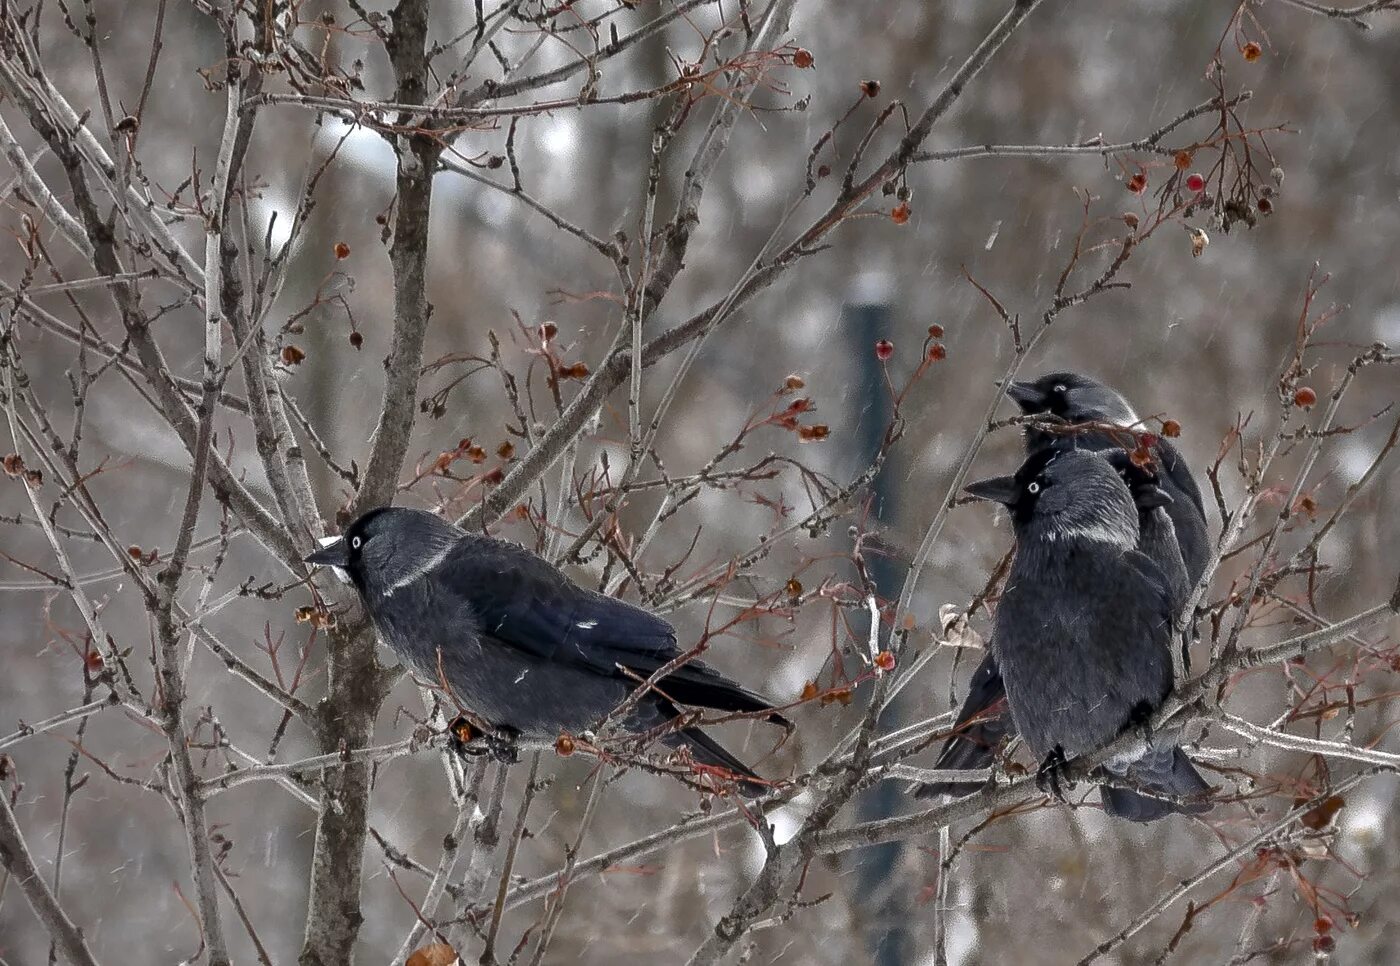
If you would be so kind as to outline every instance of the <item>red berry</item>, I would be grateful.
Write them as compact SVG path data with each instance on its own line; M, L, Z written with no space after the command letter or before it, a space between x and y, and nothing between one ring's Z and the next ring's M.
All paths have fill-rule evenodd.
M888 360L892 357L894 350L894 345L890 340L884 339L876 340L875 347L875 354L878 360L883 362Z
M1245 44L1241 49L1241 53L1245 61L1252 62L1259 60L1262 55L1262 49L1258 43L1252 41Z
M1186 178L1186 186L1189 191L1196 193L1203 191L1205 187L1205 180L1203 176L1197 173L1193 173Z
M888 672L894 669L896 661L893 654L887 650L882 650L877 655L874 662L877 667L884 672Z
M890 211L890 218L898 225L902 225L908 222L911 212L910 206L906 202L902 202Z
M1166 437L1174 438L1179 436L1181 432L1181 425L1176 419L1165 419L1162 424L1162 435Z
M928 334L935 339L944 337L944 328L940 325L935 323L928 327Z
M1144 173L1140 172L1131 176L1126 185L1127 189L1134 193L1140 193L1145 190L1147 183L1147 178Z
M814 63L814 56L810 51L804 48L797 48L792 55L792 61L795 66L800 69L804 69L811 68Z
M941 361L946 358L947 354L946 347L941 343L935 343L928 349L928 358L933 361Z
M1305 386L1297 389L1294 395L1294 405L1300 408L1306 408L1315 405L1317 401L1317 394L1312 388Z

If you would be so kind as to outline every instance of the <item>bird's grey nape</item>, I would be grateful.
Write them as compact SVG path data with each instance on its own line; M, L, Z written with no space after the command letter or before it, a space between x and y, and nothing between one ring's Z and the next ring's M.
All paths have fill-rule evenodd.
M455 543L445 543L429 556L382 588L379 592L386 597L391 597L399 590L410 585L441 564L455 548Z
M1060 541L1091 542L1131 549L1137 544L1138 533L1114 519L1105 517L1072 517L1066 513L1053 517L1044 533L1044 538L1049 541Z

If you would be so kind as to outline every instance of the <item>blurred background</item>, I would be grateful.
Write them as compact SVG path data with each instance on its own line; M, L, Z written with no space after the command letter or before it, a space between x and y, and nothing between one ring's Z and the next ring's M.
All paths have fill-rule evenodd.
M880 480L867 523L895 547L916 547L1010 357L1011 337L964 270L1034 327L1069 256L1087 190L1099 216L1143 208L1116 161L1081 156L931 161L909 169L910 219L901 226L874 205L750 304L707 343L663 427L659 449L670 473L696 472L794 372L831 436L805 445L775 429L754 434L739 462L781 450L844 482L869 459L889 412L871 346L888 337L897 384L915 368L929 325L942 325L948 354L909 393L906 431ZM1333 277L1319 299L1349 306L1325 331L1310 382L1324 396L1359 347L1400 337L1400 17L1380 15L1369 32L1272 2L1250 6L1267 35L1262 58L1247 63L1228 36L1223 47L1226 92L1255 91L1239 113L1249 126L1293 128L1267 138L1286 176L1271 217L1219 234L1197 259L1182 228L1166 224L1118 276L1132 285L1065 312L1024 373L1073 367L1120 388L1139 410L1180 420L1180 446L1201 479L1237 416L1253 413L1252 439L1277 425L1276 378L1292 347L1306 281L1316 262ZM706 195L685 268L656 317L670 327L725 295L800 192L810 147L872 79L917 114L1003 12L1001 3L882 0L878 3L799 3L788 36L816 59L756 102L807 109L745 115ZM380 395L394 297L382 223L394 190L394 153L378 135L296 108L263 108L248 166L255 234L282 243L307 171L349 136L321 183L272 326L323 297L291 338L307 355L283 376L334 453L363 465ZM1096 807L1048 809L991 823L965 845L948 886L949 962L1072 963L1258 824L1242 804L1225 804L1203 824L1175 818L1147 828L1107 822ZM1139 139L1215 92L1204 76L1235 5L1130 0L1043 6L936 126L928 148ZM612 265L505 194L445 172L437 177L431 228L429 361L451 352L485 356L494 330L509 365L525 370L526 329L553 320L568 359L596 364L621 319ZM175 963L197 950L183 829L154 794L106 777L94 758L125 777L151 779L164 738L110 712L87 729L64 842L63 900L104 963ZM574 887L549 962L684 962L762 862L757 836L738 830L682 844ZM937 839L814 862L805 895L831 898L756 936L755 963L931 963ZM218 32L190 4L95 3L108 87L128 111L139 95L158 9L166 44L141 126L139 159L158 199L216 153L225 103L197 74L225 56ZM668 107L647 100L522 118L514 138L524 189L595 235L636 234L652 132ZM70 601L14 561L53 565L39 530L0 522L0 733L82 702L81 622ZM110 461L93 486L121 540L144 549L172 547L189 464L179 440L123 382L109 378L86 413L85 462ZM225 865L274 962L291 962L299 951L315 813L261 782L216 796L209 817L232 846ZM1302 877L1358 917L1336 925L1342 961L1385 962L1400 956L1395 778L1377 776L1346 801L1330 851L1311 859ZM1249 915L1261 916L1249 947L1261 962L1310 962L1317 914L1296 871L1282 870L1224 897L1189 923L1172 955L1179 962L1226 962ZM1400 488L1389 465L1326 540L1315 598L1324 617L1341 618L1389 595L1400 559ZM834 612L818 603L787 617L766 617L711 645L708 659L783 702L830 669ZM921 648L943 605L966 606L1011 544L1006 525L983 507L955 509L915 598ZM432 867L454 816L440 761L424 755L382 767L371 822L397 847ZM696 542L692 568L746 551L774 518L749 492L709 490L678 514L643 560L656 573ZM1362 428L1332 441L1315 476L1318 504L1330 508L1380 451L1394 417L1365 422L1400 396L1394 370L1363 373L1339 420ZM43 869L53 868L72 727L9 748L23 788L16 810ZM696 810L696 795L676 783L634 772L609 788L583 852L589 856ZM409 458L426 464L468 436L494 454L511 415L497 379L488 371L456 387L441 418L421 417ZM533 814L516 872L531 878L559 868L578 823L588 762L545 757L554 781ZM798 709L799 732L780 749L762 727L729 727L730 745L773 778L818 761L859 715L859 701ZM241 745L265 749L279 714L202 650L195 659L190 695ZM785 538L738 588L770 595L792 578L853 580L848 529L859 513L817 538ZM718 19L707 7L609 64L601 84L611 93L666 84ZM74 539L71 551L114 636L141 656L152 646L143 604L96 544ZM309 600L299 591L277 601L240 599L209 621L212 630L264 669L257 644L284 634L294 649L311 639L293 611ZM1394 670L1341 652L1310 663L1356 682L1355 742L1394 750ZM366 856L361 962L387 962L414 918L373 841ZM39 43L50 76L79 112L98 108L90 58L53 9L45 10ZM24 362L61 428L70 420L71 345L22 324ZM943 712L961 695L976 655L936 659L903 695L890 726ZM13 965L44 962L49 941L14 885L0 888L0 961ZM1243 682L1231 707L1262 723L1282 712L1305 671L1268 668ZM156 324L172 368L198 379L202 328L197 308L178 304ZM351 32L305 30L343 63L363 57L367 96L388 97L393 85L382 49ZM578 455L581 474L605 452L626 463L626 397L617 392ZM236 537L216 592L284 577L251 538ZM1121 949L1117 963L1159 962L1187 910L1179 904ZM1239 766L1301 789L1317 775L1302 757L1256 749ZM259 488L257 453L247 423L221 416L219 445ZM420 699L406 680L386 704L375 740L407 736ZM985 446L973 476L1013 471L1020 440L1006 429ZM471 4L435 4L432 37L447 40L471 26ZM667 161L666 211L703 124L690 123ZM98 330L116 339L121 325L100 291L74 296ZM465 132L455 160L504 151L504 129ZM890 781L857 805L862 817L913 807ZM311 461L326 517L346 499L339 478ZM683 644L701 633L705 601L670 614ZM655 404L679 361L675 355L646 374L644 409ZM0 279L14 287L27 267L16 244L0 247ZM42 144L9 102L0 112L33 158ZM279 760L315 754L313 738L293 724ZM540 913L537 903L506 916L507 949ZM30 512L21 488L0 484L0 517ZM807 509L792 479L753 491ZM893 596L906 566L895 553L876 574ZM2 218L16 239L28 206L8 196ZM460 364L424 376L424 397L466 371ZM308 3L300 17L352 17L342 4ZM1251 639L1274 640L1295 630L1276 614ZM36 165L63 198L62 168L47 154ZM1277 815L1293 804L1288 790L1250 803ZM1209 133L1209 118L1165 139L1173 147ZM844 159L874 111L836 138ZM1148 195L1170 171L1170 158L1150 160ZM254 961L244 933L230 922L237 962ZM640 499L623 520L644 528L654 505ZM544 46L539 69L570 59L562 45ZM665 6L643 1L622 22L644 22ZM1216 896L1240 869L1227 869L1196 896ZM434 489L420 486L400 501L434 507ZM152 283L147 303L178 302L174 289ZM312 648L307 693L318 693L320 652ZM821 192L791 223L799 228L821 211ZM1227 562L1216 587L1252 563L1248 556ZM533 541L529 528L506 521L499 535ZM1231 504L1241 489L1228 464L1221 483ZM75 319L75 306L59 296L47 308ZM537 379L540 422L554 411ZM177 229L198 252L197 221ZM571 96L576 80L541 96Z

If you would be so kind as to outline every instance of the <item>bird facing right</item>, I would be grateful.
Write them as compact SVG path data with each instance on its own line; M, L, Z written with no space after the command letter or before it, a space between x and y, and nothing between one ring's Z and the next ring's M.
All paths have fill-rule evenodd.
M1044 450L1029 457L1014 477L1000 477L967 486L969 494L1007 505L1017 535L1016 553L996 615L993 645L1015 727L1053 781L1058 763L1102 748L1133 727L1144 725L1171 692L1175 607L1173 581L1140 549L1139 506L1116 468L1102 456L1087 450ZM1104 768L1142 791L1105 787L1104 804L1108 813L1138 821L1150 821L1173 812L1200 813L1211 806L1198 798L1210 788L1169 736L1157 735L1139 757L1106 761Z

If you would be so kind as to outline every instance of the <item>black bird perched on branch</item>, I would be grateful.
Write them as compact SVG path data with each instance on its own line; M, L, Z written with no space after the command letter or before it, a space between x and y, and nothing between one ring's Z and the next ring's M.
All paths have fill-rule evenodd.
M1164 509L1173 530L1173 547L1159 525L1161 514L1146 508L1142 515L1144 543L1138 547L1166 572L1178 591L1178 612L1205 570L1211 552L1202 494L1184 459L1168 440L1159 437L1152 449L1156 485L1171 498ZM1082 374L1054 371L1029 382L1012 382L1005 392L1026 415L1049 415L1065 422L1067 431L1088 422L1142 428L1137 414L1121 393ZM974 673L951 736L944 744L934 768L942 770L969 770L985 768L992 762L997 748L1010 732L1011 723L1005 709L1005 689L994 655L990 650ZM1058 433L1030 425L1024 430L1028 456L1047 449L1074 447L1127 455L1124 446L1130 438L1104 429ZM976 783L936 782L916 786L920 798L943 794L967 794L977 789ZM1123 470L1125 464L1115 457L1115 465Z
M1174 686L1171 649L1178 636L1174 626L1180 587L1141 549L1140 512L1167 505L1171 498L1149 481L1139 481L1137 499L1108 459L1087 450L1050 448L1030 456L1014 477L995 478L968 485L967 493L1007 505L1017 536L1016 554L997 610L992 642L1014 724L1033 754L1043 762L1041 775L1057 787L1058 764L1107 745L1130 728L1145 724ZM1102 770L1144 790L1104 786L1104 808L1110 814L1136 821L1151 821L1173 812L1196 813L1210 809L1208 802L1183 801L1210 789L1169 735L1150 736L1140 756L1106 761Z
M1115 390L1079 373L1054 371L1030 382L1013 382L1007 389L1007 394L1027 416L1045 414L1064 420L1071 427L1087 423L1101 423L1147 431L1126 399ZM1159 437L1151 450L1159 470L1160 486L1172 499L1166 510L1174 525L1189 582L1193 587L1203 573L1212 551L1202 494L1184 459L1169 440ZM1027 455L1060 442L1095 451L1123 449L1127 436L1102 429L1058 434L1030 425L1025 432Z
M350 524L341 538L305 558L308 563L336 567L354 584L381 637L424 683L442 688L494 730L487 746L504 754L521 744L553 744L563 731L577 735L595 727L646 680L682 655L670 623L629 603L578 586L557 569L523 547L462 530L423 510L388 507L369 511ZM688 749L695 762L733 772L748 795L766 790L755 773L698 728L681 722L680 705L743 713L764 713L767 721L791 727L767 700L693 659L674 668L636 699L619 723L630 733L655 732L667 747Z

